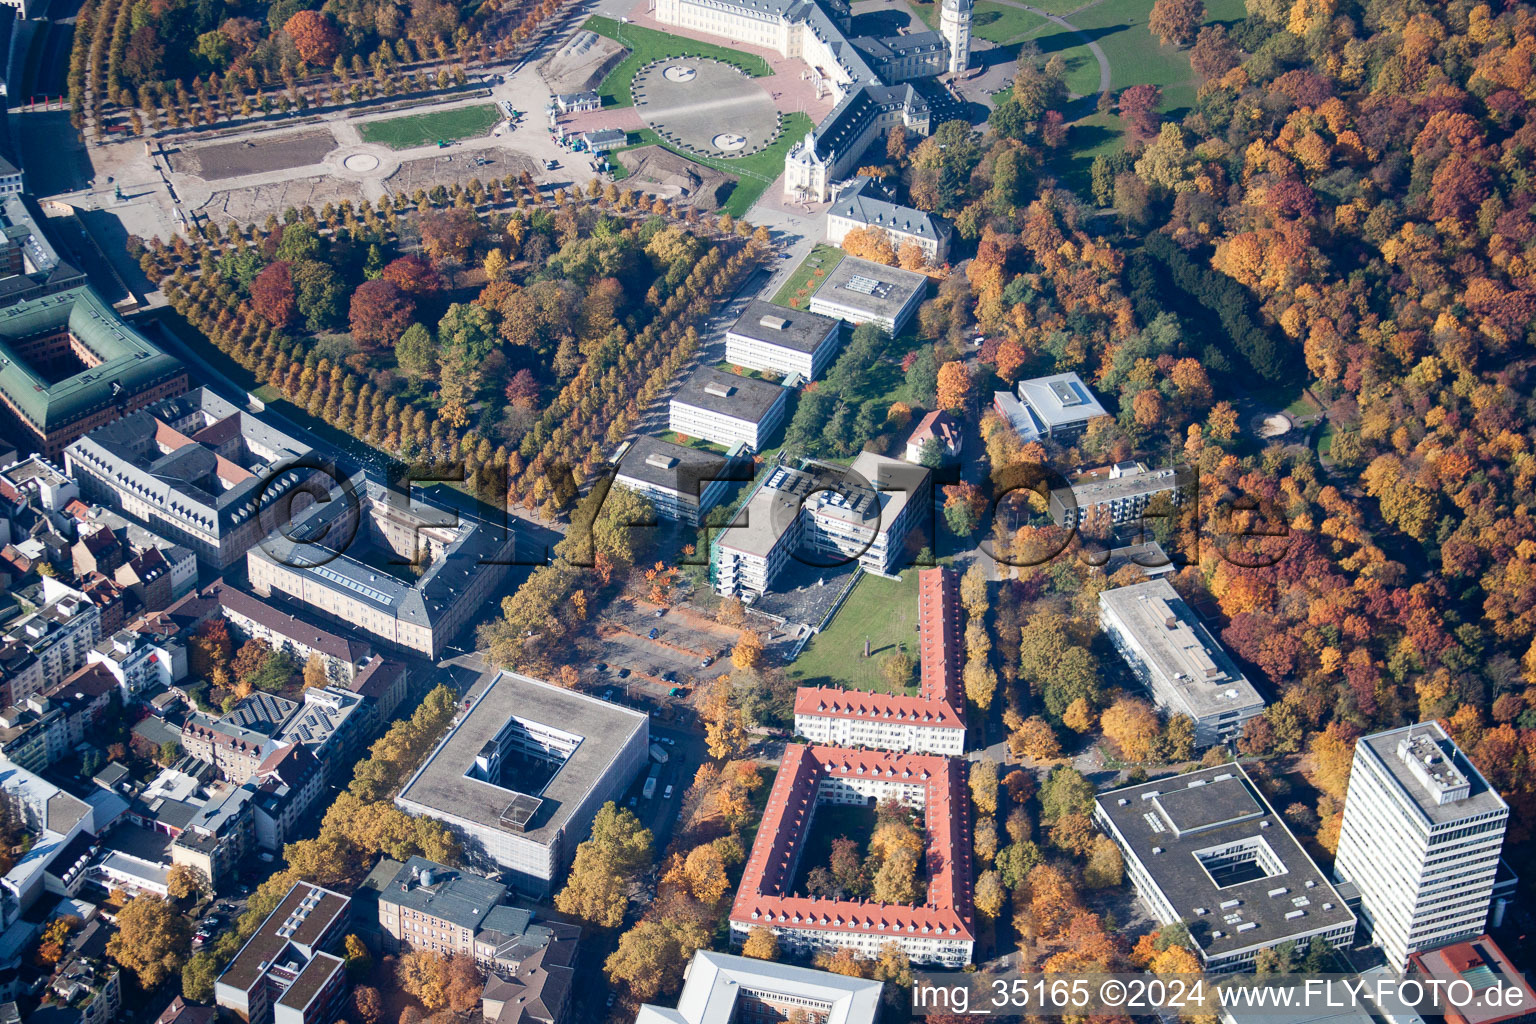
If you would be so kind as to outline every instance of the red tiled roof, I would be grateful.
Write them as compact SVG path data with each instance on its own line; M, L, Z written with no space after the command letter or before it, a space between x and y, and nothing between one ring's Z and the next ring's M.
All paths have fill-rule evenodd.
M958 579L954 572L940 567L919 572L920 691L917 697L826 687L798 687L794 713L829 717L906 722L941 727L965 728Z
M950 414L942 410L936 410L929 413L922 418L909 436L907 444L923 444L937 436L951 452L959 447L960 439L960 431L957 423Z
M1495 984L1477 989L1472 1002L1446 1008L1445 1024L1492 1024L1524 1017L1536 1003L1536 993L1501 948L1487 934L1477 938L1435 950L1415 952L1409 955L1408 976L1422 975L1446 984L1461 979L1466 972L1482 967L1492 974ZM1497 1002L1490 1002L1487 996L1500 991L1505 993ZM1515 989L1523 993L1515 1003L1510 1000Z
M881 935L934 935L964 940L973 939L971 836L963 762L940 756L859 751L836 747L789 744L786 750L729 917L741 925L765 924ZM883 778L894 783L920 784L926 787L925 810L929 883L926 902L919 907L863 901L810 898L787 894L800 847L805 840L822 779L837 778Z

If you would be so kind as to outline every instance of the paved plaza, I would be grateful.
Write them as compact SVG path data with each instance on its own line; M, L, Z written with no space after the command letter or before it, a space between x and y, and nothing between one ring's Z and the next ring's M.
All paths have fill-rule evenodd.
M642 119L664 140L698 154L720 158L754 155L773 143L780 133L780 114L769 92L756 79L726 63L699 58L668 58L645 67L634 77L633 94Z

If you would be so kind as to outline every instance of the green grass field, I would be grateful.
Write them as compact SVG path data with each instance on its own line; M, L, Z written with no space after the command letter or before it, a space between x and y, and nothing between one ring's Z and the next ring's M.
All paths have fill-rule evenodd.
M789 306L797 291L817 280L816 271L821 270L824 275L836 267L845 255L841 248L825 244L817 244L791 275L772 300L776 305Z
M845 837L855 842L861 857L867 855L870 840L876 826L876 809L872 807L860 807L827 803L817 807L801 856L796 879L792 891L805 892L807 877L813 868L828 866L833 840Z
M840 685L864 690L886 691L890 689L880 672L880 660L904 646L915 665L918 655L918 573L915 568L907 570L899 582L868 574L863 574L826 629L813 638L787 672L807 685ZM900 692L917 694L915 667L912 684ZM862 657L866 636L870 642L871 657Z
M392 149L401 150L435 143L440 140L453 141L481 136L490 130L503 117L496 105L487 103L429 113L416 114L358 124L359 134L365 142L383 144Z
M975 34L1002 46L1033 44L1044 59L1059 55L1066 64L1066 82L1069 92L1076 96L1096 93L1099 81L1098 63L1079 36L1036 14L989 0L981 0L974 7Z
M604 78L598 88L604 107L625 107L633 105L631 86L635 74L642 68L657 60L671 57L694 56L713 58L740 68L753 77L764 77L772 73L769 64L760 57L728 48L673 35L631 24L622 24L608 18L595 16L587 19L582 28L622 43L631 53Z

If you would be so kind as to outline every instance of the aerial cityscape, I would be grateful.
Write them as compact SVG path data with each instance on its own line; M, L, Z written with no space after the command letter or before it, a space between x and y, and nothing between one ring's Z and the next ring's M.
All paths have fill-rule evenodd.
M1536 6L1489 0L3 0L0 156L0 1024L1078 1024L1497 1024L1536 1016L1536 427Z

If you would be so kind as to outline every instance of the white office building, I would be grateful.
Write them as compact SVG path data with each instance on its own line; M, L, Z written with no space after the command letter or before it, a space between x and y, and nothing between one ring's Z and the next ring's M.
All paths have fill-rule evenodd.
M796 374L807 380L813 380L825 370L835 358L841 342L841 323L836 318L753 299L726 335L726 361L734 366L787 376Z
M1081 435L1091 420L1108 414L1094 393L1076 373L1068 372L1018 382L1016 399L1011 392L995 392L994 407L1026 442L1049 438L1065 443Z
M685 380L669 404L669 428L677 434L699 438L730 448L742 445L757 452L783 421L789 391L779 384L729 373L710 367L703 367Z
M899 335L926 297L928 278L922 274L850 256L845 258L830 271L810 297L809 307L812 312L841 319L855 325L871 322L893 336Z
M1361 912L1392 969L1404 970L1410 954L1483 935L1510 809L1437 722L1430 722L1367 735L1356 743L1335 867L1336 878L1355 884L1361 895Z
M876 1024L883 982L700 949L685 970L685 983L675 1009L642 1003L634 1024L723 1024L728 1021L787 1020L797 1009L806 1013L809 1019L827 1024Z
M643 496L650 502L659 517L697 526L703 515L723 498L732 483L731 460L701 449L665 441L651 436L637 436L620 459L613 483Z
M1156 704L1171 714L1183 714L1194 720L1196 744L1200 746L1234 742L1246 722L1264 711L1265 701L1166 579L1159 579L1100 592L1100 624L1139 681L1147 686Z

